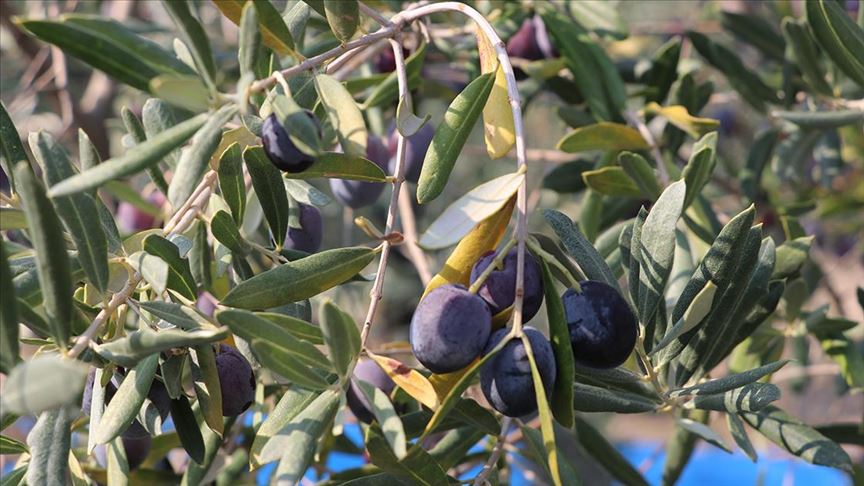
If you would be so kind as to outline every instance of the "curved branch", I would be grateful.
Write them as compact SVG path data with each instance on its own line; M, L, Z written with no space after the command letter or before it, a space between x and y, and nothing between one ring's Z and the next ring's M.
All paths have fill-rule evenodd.
M508 98L513 118L516 143L517 168L522 168L527 161L521 105L521 99L512 66L505 45L489 22L478 11L467 5L455 2L443 2L422 6L401 12L391 19L394 25L400 25L434 13L447 12L458 12L471 18L487 37L496 52L500 67L503 71L507 85ZM513 328L515 336L521 334L523 315L524 284L525 241L527 229L527 177L520 186L517 195L517 218L515 234L518 242L515 298L513 306Z

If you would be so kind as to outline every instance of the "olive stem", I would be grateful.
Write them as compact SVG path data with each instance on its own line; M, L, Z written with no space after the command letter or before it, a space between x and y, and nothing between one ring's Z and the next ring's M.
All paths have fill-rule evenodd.
M476 294L480 289L492 272L500 268L500 267L510 250L517 242L515 238L511 238L499 251L493 260L470 286L468 290L471 294Z
M205 174L201 182L189 198L181 206L166 224L162 232L164 236L169 236L186 231L195 219L198 213L209 201L211 192L217 179L216 172L211 170ZM95 334L117 309L129 299L143 278L138 272L133 272L122 289L113 295L111 299L100 311L85 331L78 336L73 347L65 356L70 359L74 359L89 346Z
M358 48L367 46L380 40L390 38L400 31L404 22L394 23L393 24L334 48L312 57L308 58L296 65L281 71L280 74L286 78L314 68L340 55ZM253 82L248 89L250 93L256 93L264 91L272 87L277 81L276 75L270 75L269 77Z
M391 240L386 240L380 245L381 253L378 269L370 296L370 302L361 332L361 350L364 348L380 301L383 296L383 284L392 244ZM393 232L398 219L397 210L400 193L405 177L405 163L407 144L406 138L397 130L397 144L395 174L395 178L388 208L384 234L389 234ZM394 54L399 94L399 98L404 100L410 104L411 96L408 87L407 73L401 44L397 40L389 39Z
M670 177L666 168L662 153L656 140L646 124L635 114L631 112L625 112L625 117L630 125L634 126L649 145L651 149L652 156L656 159L656 163L661 183L664 187L669 185Z
M662 386L650 360L645 350L644 343L644 333L640 330L637 339L635 350L642 364L646 371L647 377L655 389L659 396L664 397L664 402L668 404L666 398L666 392Z
M497 437L497 440L492 450L489 458L473 481L473 486L483 486L487 484L488 478L503 452L506 441L506 436L513 420L509 417L505 417L502 421L501 427L501 431Z
M287 259L277 252L273 250L270 250L263 246L257 243L250 241L245 242L253 249L261 253L277 263L283 263L287 261Z
M576 277L553 256L544 250L534 238L528 238L527 243L531 250L539 257L543 259L546 263L550 263L554 266L565 276L568 281L568 286L580 294L582 293L581 285L580 284ZM584 275L579 275L585 280L587 280Z

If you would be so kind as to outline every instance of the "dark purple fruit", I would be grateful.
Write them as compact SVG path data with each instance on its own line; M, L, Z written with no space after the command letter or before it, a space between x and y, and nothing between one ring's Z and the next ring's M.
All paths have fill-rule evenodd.
M278 119L275 114L270 114L263 123L261 131L261 136L265 153L273 164L282 171L292 173L302 172L314 163L316 158L301 151L290 138L288 132ZM310 117L317 123L316 119L310 113Z
M506 416L519 417L534 413L537 409L535 391L530 364L525 347L521 339L511 339L505 347L482 366L480 372L481 389L488 402L498 411ZM527 326L522 329L529 341L547 398L551 392L556 378L556 367L554 353L551 345L544 335L534 328ZM508 333L510 329L499 329L491 336L483 354L490 352Z
M435 133L435 129L430 123L426 123L415 134L408 137L406 141L405 172L405 180L415 183L418 181L425 157ZM395 170L398 134L394 126L391 130L388 139L388 145L389 155L391 159L390 166L390 173L395 175Z
M515 298L515 293L517 262L517 249L513 248L508 253L503 262L503 268L493 270L478 291L478 295L488 304L493 315L500 313L512 305ZM524 292L523 307L523 322L527 322L536 315L542 303L544 295L544 289L542 271L535 257L530 253L526 251L525 256ZM472 284L492 262L498 253L493 251L487 253L476 262L471 273Z
M330 179L330 184L334 197L346 206L356 209L373 204L383 192L385 183L368 182L340 179ZM386 171L389 155L388 151L379 137L369 136L367 141L366 158Z
M300 221L300 228L289 227L287 231L284 246L285 248L310 253L314 253L320 248L323 235L323 229L321 213L317 207L310 205L300 203L299 206L300 213L299 217Z
M464 368L480 355L488 339L491 329L491 314L487 305L480 297L467 291L464 286L449 284L434 289L420 302L415 311L410 326L410 340L413 352L418 361L434 373L448 373Z
M509 56L529 60L539 60L545 57L537 41L537 32L536 25L532 18L526 18L518 30L506 43L506 51Z
M254 401L256 384L255 377L250 364L242 354L235 348L220 343L219 350L216 356L216 363L222 397L222 408L223 416L237 416L246 410Z
M374 420L374 417L371 406L356 381L363 381L368 383L381 390L389 396L395 387L395 384L389 376L372 360L366 360L358 363L354 370L350 385L347 392L347 404L352 412L358 420L368 424Z
M122 200L117 206L115 219L119 230L122 234L132 234L156 227L156 217L143 211L131 203ZM157 208L161 208L166 201L165 195L158 191L154 191L145 199L150 203Z
M394 71L396 67L395 62L395 58L393 50L388 43L388 47L381 51L381 52L375 60L375 68L378 73L389 73ZM403 47L402 49L403 59L407 59L410 54L410 51Z
M559 57L559 52L555 49L544 23L539 15L535 15L532 19L535 29L535 38L538 46L544 58L549 59Z
M634 348L637 336L637 322L627 303L617 290L606 284L596 281L580 282L582 293L569 288L562 296L563 304L575 361L586 366L597 368L610 368L618 366L626 361Z

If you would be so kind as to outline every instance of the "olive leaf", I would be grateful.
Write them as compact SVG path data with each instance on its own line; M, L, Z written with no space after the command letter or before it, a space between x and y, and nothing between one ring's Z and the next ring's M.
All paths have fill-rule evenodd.
M291 420L278 434L285 436L284 447L276 472L276 476L279 482L286 484L296 483L305 473L315 454L317 441L335 417L340 401L341 392L337 390L329 389L323 392L311 403Z
M557 143L556 148L565 152L572 153L595 150L648 150L650 146L637 130L626 125L609 122L603 122L578 128L566 135Z
M442 122L438 127L425 157L418 182L417 199L421 205L433 200L441 194L445 186L460 153L485 105L494 84L494 73L486 73L474 79L450 104Z
M445 248L457 243L482 221L493 215L505 205L516 192L525 179L525 173L516 172L501 176L478 186L455 201L443 211L423 234L418 243L423 247L429 249Z
M8 375L12 369L20 360L18 339L19 334L17 305L11 271L5 245L0 242L0 372Z
M31 169L28 162L19 162L15 169L17 186L27 218L31 241L36 254L36 272L38 276L38 283L42 290L42 299L53 338L58 345L65 346L70 338L70 329L73 318L73 283L70 262L65 246L63 229L57 214ZM20 292L17 282L15 295L26 299L26 293ZM76 267L82 268L76 257ZM13 282L19 281L19 275Z
M746 412L741 414L742 419L774 443L795 455L800 457L810 463L832 467L851 472L852 466L849 456L841 447L814 429L802 423L779 408L770 405L759 412Z
M27 444L30 450L30 459L26 477L26 484L65 484L68 468L68 460L71 443L71 427L77 413L73 407L64 407L59 409L44 412L40 415L27 437Z
M37 356L19 364L12 369L4 385L2 403L4 411L21 415L27 413L36 415L47 410L55 410L62 407L74 405L84 388L88 368L80 362L64 359L55 354Z
M260 309L274 307L306 299L347 281L364 268L372 261L376 253L374 249L362 247L351 247L324 251L281 265L242 282L225 295L222 301L222 305L244 309Z
M283 244L288 228L288 222L289 208L287 195L284 185L281 181L280 171L270 162L262 147L257 146L246 148L243 152L243 159L249 172L255 192L271 231L272 238L279 247Z
M97 188L108 181L136 173L156 163L168 154L184 143L203 126L210 116L206 112L186 120L168 129L127 151L121 156L109 159L98 165L66 179L52 186L48 193L50 197L54 198L73 194Z

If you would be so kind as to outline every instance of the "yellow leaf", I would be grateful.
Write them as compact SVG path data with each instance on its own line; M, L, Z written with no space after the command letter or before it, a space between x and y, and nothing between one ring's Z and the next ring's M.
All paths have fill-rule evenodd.
M223 132L222 138L217 148L214 152L210 160L210 166L213 170L217 170L219 165L219 161L224 151L235 142L238 142L241 150L249 146L258 144L258 138L244 126L243 126Z
M429 380L417 371L392 358L375 354L367 350L367 355L376 362L395 383L413 398L432 410L436 410L439 404L438 395Z
M661 116L667 119L671 124L684 131L694 138L700 138L705 134L717 130L720 125L719 120L708 118L696 117L690 114L684 106L676 105L663 107L655 102L651 102L645 108L646 114L652 114Z
M495 159L505 156L515 144L515 133L514 122L508 95L506 78L498 60L496 51L482 31L478 30L476 34L480 56L481 70L483 74L494 71L496 72L494 84L483 111L485 141L490 158Z
M595 150L618 151L627 150L648 150L650 146L636 129L626 125L610 122L601 122L594 124L580 127L566 134L558 143L556 148L567 153L572 153Z
M433 374L429 377L429 381L434 389L439 402L443 401L454 387L464 375L476 362L476 360L461 370L444 374Z
M515 203L515 196L511 198L504 206L491 216L480 223L466 236L462 239L448 258L443 267L431 280L424 291L423 297L439 286L447 284L461 284L467 286L469 282L471 270L476 261L486 252L494 249L500 242L509 222Z
M214 5L230 20L236 25L239 25L246 0L213 0ZM296 55L297 53L288 46L263 23L259 21L259 25L261 32L263 43L277 52L282 55Z

